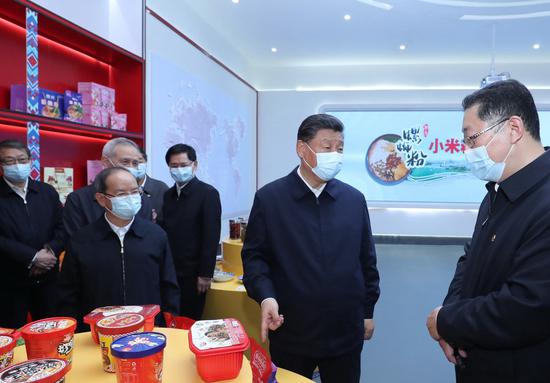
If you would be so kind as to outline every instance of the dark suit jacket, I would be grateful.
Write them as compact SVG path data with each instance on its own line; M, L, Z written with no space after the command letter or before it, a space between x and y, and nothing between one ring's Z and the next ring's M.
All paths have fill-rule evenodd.
M361 192L338 180L329 181L318 199L299 177L295 169L290 174L263 187L256 193L248 224L242 255L244 270L244 282L249 296L259 302L268 297L274 297L285 319L284 324L277 330L270 333L270 343L288 353L320 358L335 356L346 353L362 345L364 332L363 319L372 317L375 304L379 295L379 277L376 265L376 257L366 202Z
M144 193L144 196L150 200L151 208L154 209L157 215L157 221L161 222L162 218L162 206L164 198L165 193L169 188L165 183L159 180L153 178L147 175L144 187L142 189Z
M57 191L51 186L45 183L29 180L26 198L27 205L9 186L0 175L0 256L1 260L0 275L0 286L14 288L30 283L28 267L37 252L47 244L54 252L57 257L64 248L64 232L61 217L62 207ZM50 278L57 273L55 267L41 279Z
M68 236L72 236L77 231L81 228L94 222L104 214L104 210L97 202L95 198L95 189L93 184L81 188L69 194L66 201L63 211L63 223ZM144 195L142 197L142 206L138 214L139 217L151 221L152 219L152 206L149 198Z
M219 193L214 187L201 181L195 176L182 190L179 198L175 184L166 192L164 197L162 226L167 232L175 263L178 277L212 277L215 266L217 249L219 244L221 224L221 205Z
M524 382L535 383L550 382L550 365L548 361L550 348L550 150L501 183L497 192L493 182L487 184L488 193L481 204L471 244L465 247L465 255L459 260L454 278L437 320L438 331L443 338L455 346L466 349L468 356L465 360L465 369L457 369L457 381L491 383Z
M104 216L80 230L71 237L59 280L59 315L73 316L82 322L82 317L97 307L113 305L134 305L159 304L164 312L179 313L179 291L173 262L166 234L159 226L137 216L125 236L122 248L119 238L110 227Z

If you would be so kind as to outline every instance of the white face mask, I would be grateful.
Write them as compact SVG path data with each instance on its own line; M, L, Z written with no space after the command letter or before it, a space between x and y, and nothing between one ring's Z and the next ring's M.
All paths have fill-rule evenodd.
M112 206L112 210L107 209L113 214L121 219L126 220L130 220L140 211L141 207L141 195L136 193L129 195L113 197L108 198L110 199Z
M183 184L191 180L194 176L193 169L192 165L190 166L174 168L170 168L170 173L175 182L179 184Z
M510 154L515 144L513 144L502 162L496 162L490 158L487 148L498 134L498 131L486 145L478 147L473 149L465 150L464 154L469 165L471 172L479 179L487 181L498 182L502 177L505 167L505 162Z
M333 179L340 171L342 167L343 161L343 154L336 152L320 153L316 153L306 142L306 146L316 155L317 165L314 169L304 158L304 161L320 179L327 182Z

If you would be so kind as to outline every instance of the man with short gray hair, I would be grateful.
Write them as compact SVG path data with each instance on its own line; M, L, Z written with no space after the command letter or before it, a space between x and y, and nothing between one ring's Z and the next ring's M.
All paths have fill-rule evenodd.
M95 198L95 190L93 185L88 185L69 194L63 212L63 223L68 236L72 236L78 229L95 221L103 214L103 210L97 202ZM108 141L103 147L101 160L104 168L121 167L127 169L135 178L138 174L138 168L141 156L138 146L132 141L126 138L120 137ZM142 208L137 215L147 220L153 220L152 209L151 204L148 198L142 198Z

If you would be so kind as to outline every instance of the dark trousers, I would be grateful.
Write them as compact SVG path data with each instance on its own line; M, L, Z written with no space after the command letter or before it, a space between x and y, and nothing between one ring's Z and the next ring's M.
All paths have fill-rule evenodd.
M338 356L323 358L312 358L305 356L288 353L279 349L271 344L270 347L270 352L273 363L277 366L301 375L311 380L315 368L319 366L319 370L322 383L359 383L361 371L361 357L362 345L358 348L348 353Z
M197 320L201 319L205 304L206 297L206 293L199 294L197 288L197 275L188 275L190 276L178 277L178 283L180 287L180 315L188 317Z
M44 282L32 281L29 285L21 286L4 286L0 285L0 302L2 302L0 309L0 327L11 328L19 328L27 323L27 315L30 311L33 320L36 320L45 318L55 316L57 289L55 280L42 281Z

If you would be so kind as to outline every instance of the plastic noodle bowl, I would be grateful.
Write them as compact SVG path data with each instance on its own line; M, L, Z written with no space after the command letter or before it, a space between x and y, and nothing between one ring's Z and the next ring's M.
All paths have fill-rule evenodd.
M31 360L14 365L0 372L0 383L25 383L29 382L38 383L61 383L65 381L65 376L69 369L69 365L65 360L51 358L53 359L37 359Z
M239 321L232 318L226 319L197 321L191 328L188 334L189 338L189 346L192 352L195 354L197 371L201 378L207 382L212 382L231 379L237 377L242 367L243 355L244 351L248 349L249 345L249 339L243 327Z
M13 350L17 344L17 338L11 335L0 335L0 370L4 369L11 365L13 361L13 354L14 356Z
M161 383L162 379L163 363L163 351L166 345L166 338L163 334L154 332L143 333L126 336L115 341L111 346L111 351L116 363L117 383Z
M132 314L124 313L103 318L96 323L103 363L103 371L115 373L115 365L111 353L111 344L117 339L130 334L143 331L145 319L141 314Z
M71 368L74 332L76 327L77 322L74 318L66 317L54 317L32 322L24 326L21 330L21 334L25 341L27 356L30 359L43 358L56 358L66 360L68 364L68 368Z
M108 306L97 308L85 316L84 315L83 321L90 326L92 337L95 343L99 344L99 340L96 327L96 322L106 317L123 313L136 313L144 316L145 320L144 331L152 331L154 327L154 321L156 316L160 311L160 305L149 305L139 306Z

